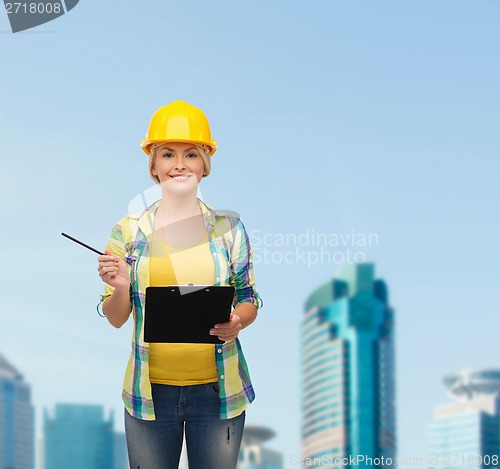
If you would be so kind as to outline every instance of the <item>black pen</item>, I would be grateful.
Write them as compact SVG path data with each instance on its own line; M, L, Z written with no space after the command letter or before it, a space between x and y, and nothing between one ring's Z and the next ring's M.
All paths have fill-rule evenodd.
M88 245L69 235L63 232L61 235L66 237L71 240L87 248L88 249L93 251L98 254L103 255L104 255L104 253Z

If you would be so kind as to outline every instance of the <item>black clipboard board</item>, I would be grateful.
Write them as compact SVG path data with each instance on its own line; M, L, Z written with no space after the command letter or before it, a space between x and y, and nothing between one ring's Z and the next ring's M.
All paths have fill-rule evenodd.
M209 330L216 324L228 322L230 317L235 288L231 286L189 285L173 285L169 286L150 286L146 288L144 334L144 341L156 343L202 343L215 344L224 342L217 337L209 334Z

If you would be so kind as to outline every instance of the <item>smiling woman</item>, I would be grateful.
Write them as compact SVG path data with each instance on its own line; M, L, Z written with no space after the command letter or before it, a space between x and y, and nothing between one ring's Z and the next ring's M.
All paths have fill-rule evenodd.
M130 467L153 468L177 468L184 436L187 444L190 469L236 469L245 418L245 410L255 396L238 335L256 319L258 309L263 304L255 286L251 248L244 225L235 214L217 211L196 197L201 179L210 174L210 159L216 150L207 119L201 110L183 101L177 101L159 109L153 116L146 137L141 146L149 156L149 174L161 188L162 197L142 212L125 216L115 225L103 255L99 256L99 275L106 284L101 300L106 317L113 326L121 327L132 314L134 323L132 349L125 376L122 395L125 406L125 425ZM144 342L145 287L188 283L221 286L230 285L236 288L229 322L217 324L208 332L220 340L218 344L154 343Z

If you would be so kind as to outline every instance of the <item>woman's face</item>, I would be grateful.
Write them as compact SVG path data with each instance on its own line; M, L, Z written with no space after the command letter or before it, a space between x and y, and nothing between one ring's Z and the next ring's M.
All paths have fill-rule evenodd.
M166 143L156 148L154 165L152 169L152 174L158 177L162 186L166 189L180 191L197 187L203 176L204 170L204 165L203 160L196 146L191 143L184 143L177 142L173 143Z

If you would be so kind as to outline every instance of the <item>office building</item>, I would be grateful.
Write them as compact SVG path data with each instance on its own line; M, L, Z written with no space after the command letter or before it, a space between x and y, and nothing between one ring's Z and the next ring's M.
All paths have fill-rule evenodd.
M126 439L125 434L116 432L114 434L113 461L114 464L113 469L129 469L128 456L127 452Z
M443 379L449 393L456 401L436 406L433 420L428 427L428 467L433 468L455 468L459 465L461 469L493 468L499 466L500 447L500 369L486 369L482 370L462 370L448 375Z
M34 435L34 409L31 403L31 393L30 386L25 382L21 373L0 354L0 469L34 469L34 454L35 450Z
M275 436L273 431L264 427L251 425L246 424L243 432L237 467L237 469L282 469L282 454L264 446L263 443ZM189 469L186 447L184 440L179 466L179 469Z
M238 469L283 469L283 463L281 453L266 447L263 443L276 436L273 431L265 427L246 424L244 429L237 468Z
M302 324L302 458L309 465L315 461L323 467L345 466L340 460L346 457L356 458L356 466L384 466L388 460L391 466L396 454L395 368L394 351L394 315L388 299L388 290L384 281L374 278L374 264L365 263L344 265L336 278L315 290L307 299Z
M49 416L46 410L44 417L44 446L45 462L44 469L114 469L114 449L115 445L113 427L113 416L105 420L103 406L82 404L56 404L54 416Z

